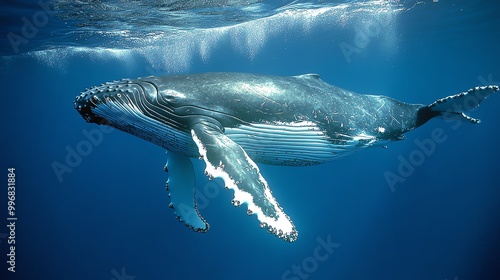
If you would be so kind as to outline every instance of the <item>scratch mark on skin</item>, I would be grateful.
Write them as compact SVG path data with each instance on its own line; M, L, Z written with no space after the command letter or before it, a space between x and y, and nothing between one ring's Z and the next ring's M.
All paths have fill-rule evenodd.
M261 94L255 90L251 88L250 87L250 86L245 84L245 85L242 86L247 90L254 93L262 98L263 98L272 103L285 107L284 105L268 97Z
M385 106L385 102L383 102L381 106L377 109L377 113L378 112Z
M401 125L401 124L395 117L391 115L391 118L396 122ZM392 120L391 123L392 125Z

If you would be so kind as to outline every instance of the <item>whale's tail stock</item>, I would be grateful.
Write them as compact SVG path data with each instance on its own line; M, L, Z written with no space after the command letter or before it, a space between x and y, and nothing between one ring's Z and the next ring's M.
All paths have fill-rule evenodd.
M468 116L465 112L472 110L480 105L479 104L491 94L495 92L499 91L499 87L495 85L486 86L476 87L460 93L439 99L427 106L424 106L419 109L416 124L417 127L424 124L429 120L435 117L440 117L446 120L454 119L458 119L476 124L480 122L480 120Z

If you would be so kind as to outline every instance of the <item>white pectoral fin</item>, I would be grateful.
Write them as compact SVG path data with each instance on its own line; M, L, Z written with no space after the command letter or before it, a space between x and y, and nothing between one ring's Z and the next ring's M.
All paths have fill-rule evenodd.
M171 199L170 207L174 209L174 213L180 221L184 223L188 227L197 232L205 232L209 230L209 225L198 212L196 200L195 175L191 160L187 156L171 152L167 152L168 161L165 170L169 175L167 183L167 190Z
M206 164L206 168L205 173L211 177L219 177L224 180L226 188L234 190L234 194L233 205L238 206L245 202L248 206L248 215L255 214L260 222L262 228L267 227L269 232L284 240L291 242L295 241L298 235L292 222L279 205L273 196L267 183L261 174L258 167L240 146L225 135L217 125L206 122L193 124L191 132L194 141L198 147L201 156Z

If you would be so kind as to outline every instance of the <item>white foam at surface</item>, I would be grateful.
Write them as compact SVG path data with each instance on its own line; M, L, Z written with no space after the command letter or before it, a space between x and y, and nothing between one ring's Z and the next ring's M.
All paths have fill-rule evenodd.
M395 43L395 29L392 23L396 15L401 9L396 5L397 1L379 1L358 2L333 6L311 7L304 3L292 4L281 8L278 13L271 16L228 26L203 29L194 29L163 32L151 32L143 38L135 39L132 43L136 45L130 48L80 47L71 46L29 53L48 65L55 67L63 67L68 58L85 55L94 60L116 59L125 63L132 61L137 56L151 65L153 69L171 74L189 71L194 58L198 57L206 63L210 60L211 56L220 46L222 41L228 41L236 52L245 56L250 60L255 59L265 46L269 39L284 33L301 33L306 36L315 30L326 29L352 28L356 29L361 23L369 21L382 22L384 26L379 38L384 42L384 48L390 50ZM112 35L118 39L122 35L126 41L127 30L122 30Z

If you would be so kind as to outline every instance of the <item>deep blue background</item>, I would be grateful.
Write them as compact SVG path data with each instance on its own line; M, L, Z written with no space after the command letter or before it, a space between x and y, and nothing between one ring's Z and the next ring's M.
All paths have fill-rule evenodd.
M498 139L500 134L500 96L492 96L471 114L483 120L480 125L463 124L456 130L444 121L434 120L407 135L407 140L391 143L387 149L379 148L369 149L340 160L318 166L298 168L259 165L277 199L294 221L299 231L299 238L294 244L286 243L260 229L256 218L245 215L246 207L234 208L231 204L232 193L221 188L200 211L211 225L209 233L197 234L184 227L174 218L164 187L167 176L162 170L166 157L163 149L119 131L104 134L102 142L59 182L51 166L54 161L64 163L68 146L74 149L87 138L81 132L100 128L85 122L73 108L72 100L84 88L114 79L149 75L147 63L137 58L132 66L118 59L89 59L84 55L75 55L64 61L62 66L51 66L30 56L2 60L0 113L1 127L0 165L5 183L1 183L1 222L5 224L7 167L15 167L17 183L16 274L6 273L6 239L0 239L1 279L111 279L125 267L126 274L139 279L281 279L285 271L314 255L318 237L325 239L329 237L341 246L307 276L314 279L496 279L500 274L500 188ZM331 33L326 26L302 36L291 32L273 35L263 48L252 60L227 45L219 46L205 63L195 56L188 72L220 71L253 72L284 75L318 72L325 81L361 93L383 94L408 102L425 103L481 85L481 77L496 85L500 79L500 35L499 6L492 1L484 1L472 8L466 4L441 2L421 5L400 14L396 21L396 42L390 52L380 38L372 38L367 47L347 61L339 47L340 42L353 43L356 32L352 27ZM400 156L406 157L417 148L414 139L428 139L435 128L442 128L448 136L413 174L391 192L384 177L386 171L397 173ZM203 164L197 162L200 190L211 183L202 176ZM0 226L0 233L6 234L6 226Z

